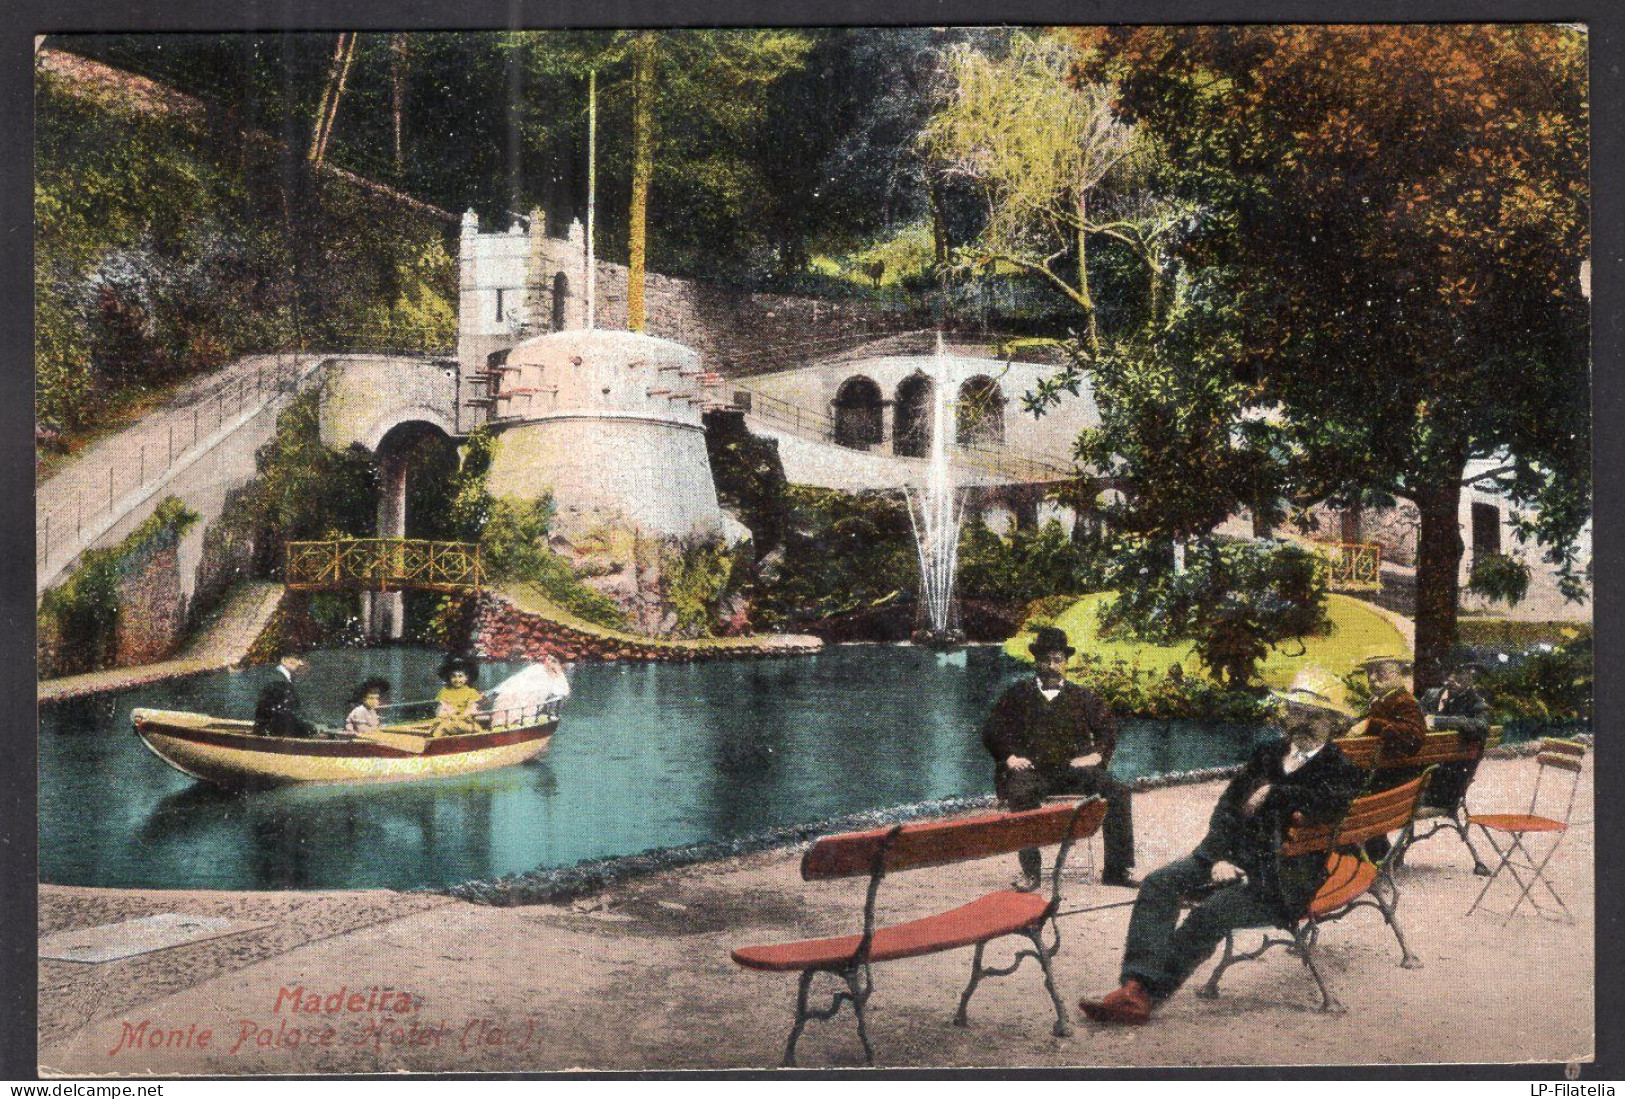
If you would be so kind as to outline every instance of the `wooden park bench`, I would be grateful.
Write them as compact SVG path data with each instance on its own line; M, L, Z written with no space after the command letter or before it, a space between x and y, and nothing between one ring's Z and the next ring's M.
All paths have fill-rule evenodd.
M1485 876L1491 872L1479 856L1470 838L1466 796L1484 753L1501 742L1501 726L1490 726L1488 738L1480 739L1458 730L1430 732L1413 755L1397 758L1382 757L1382 741L1376 736L1339 739L1335 742L1347 758L1369 773L1380 768L1410 769L1419 772L1429 767L1459 764L1467 768L1467 782L1462 784L1461 793L1450 806L1419 805L1414 822L1397 840L1398 853L1395 868L1401 867L1410 844L1424 840L1447 829L1457 834L1473 859L1475 875ZM1428 823L1428 830L1418 833L1415 824Z
M1320 1011L1342 1013L1345 1009L1331 994L1315 962L1314 951L1322 927L1363 907L1373 907L1380 911L1401 948L1403 968L1421 968L1422 962L1409 951L1395 913L1401 893L1391 874L1398 846L1375 862L1364 852L1364 841L1408 828L1433 772L1431 767L1420 776L1397 787L1355 798L1336 824L1293 824L1286 829L1278 849L1278 858L1285 859L1326 852L1329 876L1309 902L1281 926L1292 935L1288 939L1266 933L1258 949L1244 953L1236 952L1234 932L1227 935L1223 954L1206 984L1197 991L1198 997L1217 998L1220 978L1233 963L1257 959L1276 946L1284 946L1299 957L1314 978L1321 995Z
M1055 1035L1064 1037L1072 1032L1064 1003L1055 986L1051 962L1061 946L1056 916L1061 904L1061 870L1073 843L1097 831L1105 817L1106 802L1094 798L1045 806L1036 810L909 824L821 838L806 852L800 868L804 881L869 876L861 932L844 936L738 948L731 953L735 963L754 970L800 973L795 1016L783 1056L783 1066L794 1065L796 1043L809 1019L830 1020L844 1004L851 1004L867 1064L875 1063L866 1028L866 1004L873 990L872 967L876 964L974 946L971 976L960 998L955 1025L966 1026L969 1001L982 978L1013 974L1027 957L1036 958L1056 1014ZM877 926L876 905L881 883L890 872L957 864L1029 848L1060 844L1051 893L996 890L949 911L890 926ZM982 965L986 944L1013 934L1028 938L1033 948L1019 950L1011 964L999 969ZM836 990L828 1008L814 1010L807 1005L812 982L822 972L842 980L845 990Z

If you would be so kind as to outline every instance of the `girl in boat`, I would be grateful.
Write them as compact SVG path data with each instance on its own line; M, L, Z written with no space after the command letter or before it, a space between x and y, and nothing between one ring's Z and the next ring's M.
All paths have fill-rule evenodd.
M362 683L354 700L355 704L347 716L345 730L352 735L368 732L376 732L381 728L382 722L378 711L389 695L389 681L379 678L372 678Z
M482 693L471 684L477 673L477 666L467 657L451 656L443 664L439 672L446 685L437 696L438 707L436 719L431 729L431 736L465 735L482 731L476 719Z

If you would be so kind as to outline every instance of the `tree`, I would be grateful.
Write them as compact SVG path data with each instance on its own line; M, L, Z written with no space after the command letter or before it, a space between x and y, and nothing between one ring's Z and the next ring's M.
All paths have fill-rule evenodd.
M1417 581L1417 649L1419 685L1431 684L1455 636L1461 544L1457 510L1470 459L1499 458L1492 480L1536 513L1524 529L1572 579L1575 537L1590 513L1588 316L1577 273L1589 249L1585 33L1560 26L1495 26L1130 28L1076 32L1073 40L1092 51L1088 75L1117 82L1125 115L1159 137L1168 158L1167 183L1177 195L1212 211L1184 247L1185 258L1232 307L1226 322L1238 345L1236 374L1259 385L1258 404L1278 404L1296 502L1354 500L1371 493L1407 496L1421 511Z
M1123 492L1108 510L1114 526L1161 542L1205 536L1239 506L1257 500L1271 474L1266 423L1244 415L1255 392L1225 369L1234 347L1210 316L1218 306L1186 278L1175 295L1173 244L1194 221L1197 208L1162 191L1160 154L1151 136L1126 124L1117 114L1110 86L1076 79L1081 56L1058 36L1017 36L1007 57L992 57L961 48L952 55L953 89L923 139L947 176L972 180L986 201L986 227L962 252L971 267L985 273L1002 264L1027 272L1063 296L1081 314L1082 334L1076 339L1046 340L1071 354L1071 364L1048 377L1026 398L1029 410L1040 413L1089 379L1102 421L1079 438L1076 454L1097 479ZM1113 301L1104 307L1094 287L1103 282L1114 289Z

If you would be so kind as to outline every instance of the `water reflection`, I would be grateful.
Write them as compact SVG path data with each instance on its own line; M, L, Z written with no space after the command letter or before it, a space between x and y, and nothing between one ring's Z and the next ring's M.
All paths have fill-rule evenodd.
M573 674L573 696L548 754L527 764L482 774L400 785L297 788L234 794L194 782L157 761L130 732L130 711L138 705L247 716L267 671L224 672L41 708L41 879L63 884L171 888L396 888L445 884L679 844L730 838L861 810L991 790L991 765L978 740L984 714L1007 681L1028 673L995 648L967 649L950 659L916 647L840 646L806 659L673 665L582 665ZM432 691L439 654L422 648L317 652L301 692L318 719L336 722L354 685L371 674L388 677L403 701ZM1237 762L1258 730L1127 721L1114 770L1121 777ZM481 678L487 687L518 668L496 663Z

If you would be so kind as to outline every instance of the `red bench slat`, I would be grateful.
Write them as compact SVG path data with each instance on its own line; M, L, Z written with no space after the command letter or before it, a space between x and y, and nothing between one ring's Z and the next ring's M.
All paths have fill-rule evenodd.
M896 837L886 857L885 870L889 872L955 863L1063 842L1069 822L1077 815L1074 839L1091 835L1105 818L1106 803L1096 799L1079 810L1076 803L1059 803L1030 811L906 825ZM875 857L890 828L824 837L805 853L801 870L803 879L809 881L869 874L873 870Z
M871 949L872 963L918 956L966 946L1025 929L1040 920L1048 908L1048 898L1035 892L1006 891L991 893L957 909L918 920L876 930ZM742 967L771 971L800 971L810 969L843 970L860 946L861 934L840 937L740 948L732 952L733 960Z

